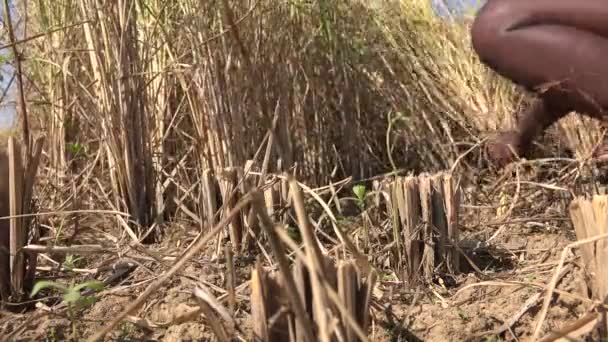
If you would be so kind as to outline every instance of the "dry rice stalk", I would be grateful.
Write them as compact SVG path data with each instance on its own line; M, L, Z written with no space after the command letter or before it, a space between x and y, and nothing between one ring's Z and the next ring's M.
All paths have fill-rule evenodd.
M560 271L562 270L565 261L571 249L580 247L584 247L589 244L608 238L608 234L600 234L602 235L597 235L574 242L565 247L564 248L559 262L547 287L547 292L543 301L543 304L534 329L533 340L537 340L541 331L546 316L549 310L549 305L559 278ZM576 211L579 203L574 201L570 211Z
M29 253L50 253L73 254L87 254L110 253L115 253L116 251L105 247L100 245L84 245L62 246L45 246L41 245L29 244L22 248L23 251Z
M298 327L297 329L307 341L316 341L312 324L309 319L304 304L301 300L300 296L297 292L297 285L289 270L289 265L285 256L285 252L274 231L274 225L272 221L266 213L263 197L254 198L253 203L261 224L267 235L276 259L277 259L281 273L282 279L286 286L285 295L289 298L294 310ZM262 275L256 272L256 278ZM259 288L260 285L255 285Z
M330 319L326 310L327 296L323 289L322 284L326 277L322 254L311 227L306 213L304 207L304 202L301 193L297 184L293 177L288 177L288 180L293 199L299 226L302 233L307 252L306 256L308 261L313 266L310 273L312 288L314 318L319 326L319 337L321 342L330 342L330 333L328 330L328 326Z
M28 232L22 225L22 218L17 216L22 214L23 206L22 200L23 188L22 189L24 169L22 162L21 148L17 142L11 137L9 137L8 144L9 170L9 196L10 214L12 217L10 220L10 248L11 254L10 259L11 281L14 294L19 297L23 295L23 284L25 272L25 260L22 252L22 248L26 243Z
M564 340L573 340L578 337L587 335L593 331L601 317L600 313L593 312L589 312L579 319L573 322L569 323L564 327L556 331L550 333L538 341L541 342L552 342L557 340L561 341Z
M217 338L222 342L226 342L230 341L226 332L221 322L218 318L222 318L226 322L231 324L233 330L236 325L231 316L223 306L203 287L199 286L193 291L199 305Z
M325 332L327 340L333 340L333 336L337 336L346 341L367 341L364 330L369 319L368 311L371 300L371 289L376 279L373 271L364 282L361 278L361 273L370 273L358 270L352 262L335 267L329 258L321 254L309 225L298 185L293 177L287 176L300 226L300 230L305 237L304 253L287 234L282 225L274 225L268 215L261 198L254 203L279 263L281 277L277 280L262 270L259 263L252 275L252 312L255 324L254 330L257 336L263 340L268 341L278 338L286 339L288 334L292 341L306 339L306 331L300 320L300 315L304 315L306 323L308 315L312 316L316 329L316 337ZM281 268L285 252L282 247L279 238L291 248L296 255L293 277L287 266ZM281 294L294 306L296 320L292 326L292 320L281 318L285 314L281 307ZM300 297L305 307L299 310Z
M328 291L328 298L334 303L335 307L339 312L342 318L341 326L352 329L356 334L358 339L365 342L367 339L363 329L369 325L369 308L371 304L372 291L374 287L377 277L377 273L372 271L368 276L365 282L359 282L356 298L356 311L349 311L342 303L348 300L334 289L337 287L338 289L344 285L340 279L331 277L331 280L325 284L325 290ZM291 238L282 227L278 226L275 232L281 239L296 255L297 259L293 274L297 277L302 275L304 271L303 265L309 269L313 268L299 247ZM300 292L306 294L310 285L302 281L298 283ZM329 265L329 260L326 259L328 271L326 273L330 276L338 273L334 266ZM364 273L357 270L358 277ZM354 265L349 262L349 268Z
M418 176L396 177L386 184L388 195L384 198L393 224L394 251L395 258L394 263L409 282L416 283L423 281L428 281L435 275L437 266L442 263L445 272L458 273L460 253L454 243L458 243L460 195L460 190L454 183L451 173L438 173L433 175L423 174Z

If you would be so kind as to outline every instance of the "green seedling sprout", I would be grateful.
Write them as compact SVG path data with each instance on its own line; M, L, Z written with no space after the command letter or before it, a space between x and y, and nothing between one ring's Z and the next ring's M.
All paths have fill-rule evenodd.
M360 209L363 210L365 205L365 198L367 193L367 189L364 185L358 184L360 185L355 185L352 190L355 195L357 199L357 203Z
M37 293L46 288L55 288L63 293L62 300L68 305L68 314L72 327L72 339L76 340L77 331L76 318L76 310L83 308L92 304L96 301L93 296L83 296L80 291L86 288L96 291L101 291L104 287L103 282L95 280L72 286L68 286L52 281L40 281L35 284L32 290L30 297L34 297Z

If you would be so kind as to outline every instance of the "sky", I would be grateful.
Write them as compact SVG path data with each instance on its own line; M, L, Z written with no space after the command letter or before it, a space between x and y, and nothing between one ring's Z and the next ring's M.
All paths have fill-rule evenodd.
M431 5L436 14L441 17L446 18L452 17L457 18L475 13L479 8L484 5L487 0L431 0Z

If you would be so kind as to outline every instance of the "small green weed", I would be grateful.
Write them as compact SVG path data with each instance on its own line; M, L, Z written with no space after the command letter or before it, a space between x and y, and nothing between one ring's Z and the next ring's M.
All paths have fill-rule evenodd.
M101 291L104 287L103 282L94 280L71 286L66 286L57 282L47 281L40 281L36 283L32 290L30 297L33 297L42 290L46 288L53 288L63 292L63 301L68 305L68 317L72 326L72 339L77 341L77 311L81 310L81 309L91 305L95 302L96 298L92 296L82 296L80 291L86 288L89 288L95 291Z
M302 237L299 229L296 227L290 225L286 225L286 230L290 238L294 240L295 242L300 243L302 242Z
M62 266L69 270L71 270L76 267L76 263L84 258L80 257L78 257L70 254L66 256L64 261L62 264Z
M364 185L359 184L354 186L352 190L357 199L357 204L361 210L364 210L365 206L365 198L367 194L367 190L365 186L366 185Z
M69 143L68 142L67 147L69 151L73 156L77 156L78 155L85 152L86 150L84 145L79 143Z
M461 320L468 322L470 320L470 316L466 312L462 310L458 310L457 313Z

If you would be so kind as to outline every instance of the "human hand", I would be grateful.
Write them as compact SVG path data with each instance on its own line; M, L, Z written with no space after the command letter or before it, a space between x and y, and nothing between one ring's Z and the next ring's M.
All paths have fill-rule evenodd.
M521 135L516 131L511 130L509 131L502 131L497 133L492 137L489 140L486 146L486 150L490 161L498 167L502 168L519 158L522 152Z

